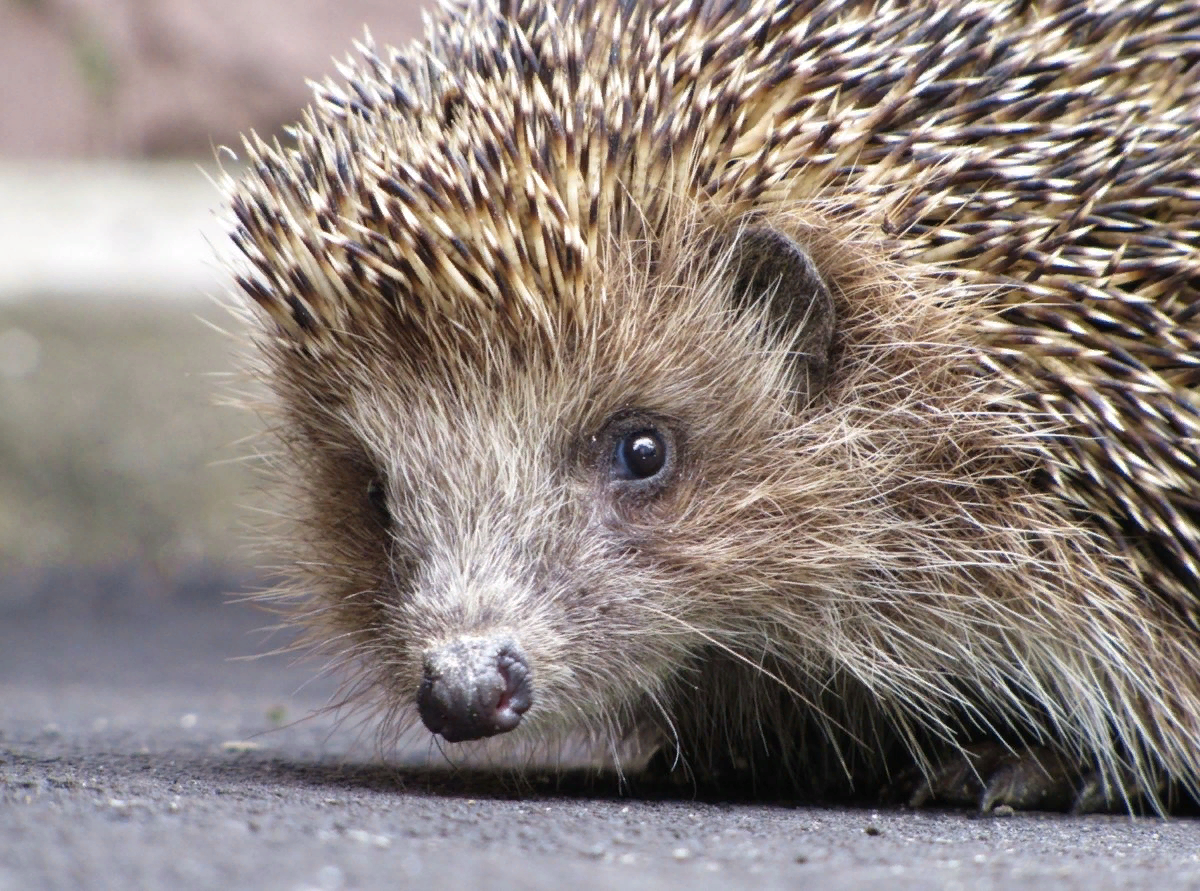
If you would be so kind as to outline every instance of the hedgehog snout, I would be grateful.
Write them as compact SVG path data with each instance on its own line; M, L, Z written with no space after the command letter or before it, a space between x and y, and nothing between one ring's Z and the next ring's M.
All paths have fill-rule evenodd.
M480 739L511 731L518 726L533 700L532 676L525 655L511 640L492 638L462 638L424 654L422 679L417 695L418 712L426 728L450 742Z

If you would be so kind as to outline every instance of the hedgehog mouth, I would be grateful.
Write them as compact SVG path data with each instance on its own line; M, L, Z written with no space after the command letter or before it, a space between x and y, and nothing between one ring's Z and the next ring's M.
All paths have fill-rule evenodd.
M421 720L429 731L452 743L482 739L513 731L533 704L532 673L524 653L510 638L466 637L424 653L422 679L417 692L417 707Z

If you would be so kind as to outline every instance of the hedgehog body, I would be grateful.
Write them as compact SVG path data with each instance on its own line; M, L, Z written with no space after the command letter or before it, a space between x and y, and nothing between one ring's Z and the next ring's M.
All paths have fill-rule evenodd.
M582 734L610 750L643 733L699 780L752 781L760 792L869 792L915 763L935 796L950 789L961 761L984 804L1101 806L1200 782L1200 7L1193 2L951 0L931 10L901 2L483 1L437 11L422 45L383 53L367 42L342 85L326 81L288 148L248 140L249 173L229 190L260 374L268 383L289 520L278 536L292 568L278 595L313 642L351 670L350 698L370 703L394 732L417 720L449 741L499 735L533 744Z

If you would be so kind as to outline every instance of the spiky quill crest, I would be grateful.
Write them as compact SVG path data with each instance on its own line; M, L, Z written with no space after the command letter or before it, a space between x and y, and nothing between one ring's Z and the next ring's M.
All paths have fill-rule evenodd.
M280 454L297 499L292 600L300 620L360 672L365 695L400 710L413 683L404 648L380 635L410 633L415 617L378 606L407 564L393 552L385 574L336 489L363 483L331 467L330 454L355 467L404 450L421 425L462 426L452 415L472 400L495 407L491 422L571 420L582 431L590 404L629 405L628 369L652 376L674 361L679 391L742 376L728 395L741 429L698 432L695 439L765 465L707 481L656 558L654 583L670 590L666 565L687 583L673 597L715 590L724 597L705 612L679 598L641 611L644 633L670 639L682 624L743 670L709 681L726 736L761 734L789 697L811 711L774 729L801 737L809 720L843 760L869 763L888 737L924 762L930 737L961 744L982 728L1013 744L1048 741L1114 780L1131 773L1151 795L1164 774L1196 788L1200 746L1200 11L1194 3L954 0L929 8L901 2L515 2L446 4L431 19L424 44L382 54L368 42L337 83L322 83L289 148L248 140L249 175L229 188L237 243L249 261L238 282L255 307L264 374L279 396ZM705 272L733 232L766 222L802 242L838 297L838 340L828 387L811 405L782 405L788 351L760 340L744 319L723 336L712 319L729 317L720 271ZM694 666L698 645L662 642L647 666L679 664L679 671L626 671L624 682L665 712L673 734L695 730L668 705L706 668ZM618 737L639 711L628 688L605 705L564 709L576 723ZM573 667L603 698L621 672ZM751 357L742 365L688 356L697 344ZM587 389L613 355L631 357L605 388ZM411 481L410 494L465 486L451 477ZM720 505L708 526L697 519L695 505ZM689 420L704 412L678 395ZM718 398L705 410L729 423Z

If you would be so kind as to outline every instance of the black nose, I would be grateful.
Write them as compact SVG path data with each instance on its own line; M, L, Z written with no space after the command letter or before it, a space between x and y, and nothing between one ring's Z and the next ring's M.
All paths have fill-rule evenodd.
M523 715L532 705L532 683L530 670L522 651L510 642L484 638L461 639L425 655L424 674L417 696L418 711L425 726L449 742L479 739L510 731L519 725Z

